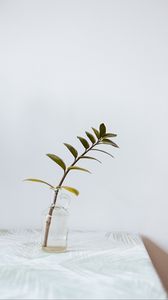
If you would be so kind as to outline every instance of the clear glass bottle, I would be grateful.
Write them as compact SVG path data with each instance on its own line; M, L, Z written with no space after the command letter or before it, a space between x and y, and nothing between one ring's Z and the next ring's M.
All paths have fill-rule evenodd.
M66 251L67 247L68 233L68 221L69 213L68 209L70 201L70 196L60 191L58 195L58 196L55 207L54 207L51 219L48 236L47 243L48 244L44 247L43 245L46 227L46 220L51 217L48 215L49 209L49 207L44 213L43 221L42 240L42 248L44 251L51 252L62 252Z

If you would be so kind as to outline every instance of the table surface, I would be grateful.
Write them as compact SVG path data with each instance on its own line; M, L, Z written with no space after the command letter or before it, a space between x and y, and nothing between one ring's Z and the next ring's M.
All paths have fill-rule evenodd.
M0 231L0 299L167 299L167 295L163 288L159 278L155 271L147 252L139 236L132 234L120 232L90 232L74 231L69 233L68 251L64 253L47 253L41 250L40 245L41 234L38 230L14 231Z

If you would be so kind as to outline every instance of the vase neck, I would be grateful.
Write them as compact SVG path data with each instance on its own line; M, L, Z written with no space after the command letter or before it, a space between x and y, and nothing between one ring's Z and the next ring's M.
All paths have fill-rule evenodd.
M61 191L58 193L57 201L56 199L55 209L56 207L60 207L66 210L68 210L70 204L71 198L68 194L64 193Z

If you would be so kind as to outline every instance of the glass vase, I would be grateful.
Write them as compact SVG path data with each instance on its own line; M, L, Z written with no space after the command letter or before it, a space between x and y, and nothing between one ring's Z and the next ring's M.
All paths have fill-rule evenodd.
M50 206L43 214L43 221L42 240L42 248L44 251L51 252L64 252L67 250L68 234L68 225L69 211L68 209L70 201L70 196L60 191L57 198L56 205L51 207L53 207L52 216L48 215L50 208ZM46 245L44 247L44 240L46 232L46 225L48 221L50 222L47 241Z

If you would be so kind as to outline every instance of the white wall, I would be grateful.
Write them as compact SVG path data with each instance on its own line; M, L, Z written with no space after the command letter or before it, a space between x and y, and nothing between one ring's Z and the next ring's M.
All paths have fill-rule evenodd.
M52 196L51 191L41 185L21 182L25 177L39 177L57 184L62 171L44 155L49 152L53 152L70 162L72 157L61 143L68 142L83 150L75 136L81 135L92 126L98 126L101 121L105 122L110 130L118 133L117 141L120 146L119 150L111 149L109 145L105 148L114 153L115 159L113 160L103 155L97 155L104 163L100 165L94 162L84 162L80 165L89 167L92 171L92 175L74 172L66 182L80 189L80 198L73 198L71 204L71 228L88 229L126 230L147 235L163 247L168 249L168 228L167 224L168 200L168 139L167 135L168 121L168 91L167 87L168 71L168 1L130 0L121 1L67 0L49 1L29 0L19 1L15 0L5 1L0 0L0 76L1 80L0 91L0 150L1 154L0 175L0 228L23 227L39 227L41 213L49 204Z

